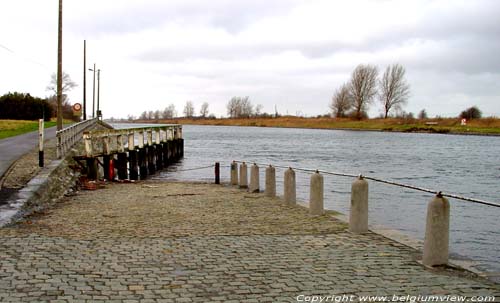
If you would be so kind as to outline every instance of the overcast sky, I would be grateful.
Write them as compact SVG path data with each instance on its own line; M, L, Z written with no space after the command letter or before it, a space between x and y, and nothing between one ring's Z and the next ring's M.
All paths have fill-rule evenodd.
M145 110L163 109L173 102L180 114L186 101L191 99L197 113L203 101L210 103L209 111L219 116L226 115L226 105L231 96L249 96L253 104L262 104L265 112L274 112L275 105L281 114L317 115L326 113L334 90L349 79L352 71L358 64L374 64L382 72L388 64L399 63L405 66L412 93L405 111L417 113L424 107L430 115L454 116L467 107L477 105L485 115L500 115L500 0L357 0L353 1L317 0L111 0L65 0L63 22L63 68L78 85L69 95L72 103L83 101L83 39L87 40L87 69L95 62L101 70L101 105L105 118L138 115ZM1 0L0 5L0 95L12 91L27 92L42 98L51 94L45 89L57 67L57 0ZM92 94L92 72L87 72L87 109L91 112ZM382 106L376 101L370 108L370 116L378 116Z

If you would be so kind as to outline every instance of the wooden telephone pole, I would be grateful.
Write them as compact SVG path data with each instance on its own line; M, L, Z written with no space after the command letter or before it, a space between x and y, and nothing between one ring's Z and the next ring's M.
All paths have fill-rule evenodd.
M58 31L58 53L57 76L57 130L61 130L63 125L62 108L62 0L59 0Z

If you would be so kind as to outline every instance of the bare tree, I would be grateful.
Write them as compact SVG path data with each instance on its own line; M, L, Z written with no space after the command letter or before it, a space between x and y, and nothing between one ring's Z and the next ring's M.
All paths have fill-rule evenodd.
M418 119L423 120L423 119L427 119L428 117L428 115L425 109L422 109L418 114Z
M76 87L77 87L77 84L71 80L70 75L64 72L63 71L62 80L62 94L63 94L71 90ZM57 76L54 72L51 76L51 80L49 84L46 88L47 92L48 91L54 92L54 94L57 94Z
M263 105L261 104L257 104L259 105L256 105L255 109L254 114L256 117L260 116L262 113Z
M174 104L170 104L169 106L164 109L163 114L163 119L171 119L177 116L177 111L176 113L175 105Z
M244 97L236 97L236 96L231 98L227 105L227 109L228 115L232 118L251 117L254 113L254 109L252 104L250 101L248 96Z
M372 102L377 93L377 79L378 71L376 66L369 65L365 65L361 64L356 67L352 74L349 86L350 93L352 97L353 103L354 114L357 119L361 119L366 113L368 109L368 105Z
M208 110L209 104L206 102L204 102L201 107L200 110L200 115L201 117L205 118L207 117L209 112Z
M254 108L251 102L250 101L248 96L241 98L241 112L240 117L244 117L247 118L253 115L254 113Z
M345 117L347 116L347 112L352 108L352 97L350 93L349 84L345 83L334 92L330 106L333 115L338 118Z
M160 110L156 110L154 113L154 118L155 120L159 120L161 118L161 114Z
M147 119L149 120L153 120L154 118L154 111L151 110L147 112Z
M183 112L185 116L186 117L190 118L194 116L194 107L192 102L191 101L187 101L184 108Z
M410 92L410 87L405 78L405 69L402 65L398 64L393 64L395 65L388 66L379 82L380 89L380 93L379 97L384 109L384 118L388 118L389 112L393 109L398 110L402 108L407 102Z

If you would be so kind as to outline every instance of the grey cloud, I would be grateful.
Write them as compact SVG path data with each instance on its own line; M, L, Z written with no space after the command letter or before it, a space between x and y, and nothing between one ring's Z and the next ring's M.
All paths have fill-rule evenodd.
M231 33L236 33L262 18L288 12L299 0L279 0L275 1L257 0L234 1L230 0L216 0L212 1L194 0L185 0L183 1L145 1L138 5L130 7L122 7L118 6L112 11L106 11L100 12L93 16L84 16L68 21L72 27L91 33L99 34L133 32L161 26L168 23L183 24L190 24L199 23L218 28L222 28Z

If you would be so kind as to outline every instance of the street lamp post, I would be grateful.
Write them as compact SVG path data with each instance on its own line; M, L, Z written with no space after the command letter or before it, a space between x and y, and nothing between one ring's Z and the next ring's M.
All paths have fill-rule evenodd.
M92 114L92 118L95 118L95 89L96 71L96 65L94 62L94 67L95 68L91 69L88 70L93 72L93 97Z
M97 117L100 118L102 117L102 114L100 110L100 101L99 103L100 97L100 69L98 69L97 72Z
M87 120L86 105L86 40L84 40L84 45L83 64L83 120Z

